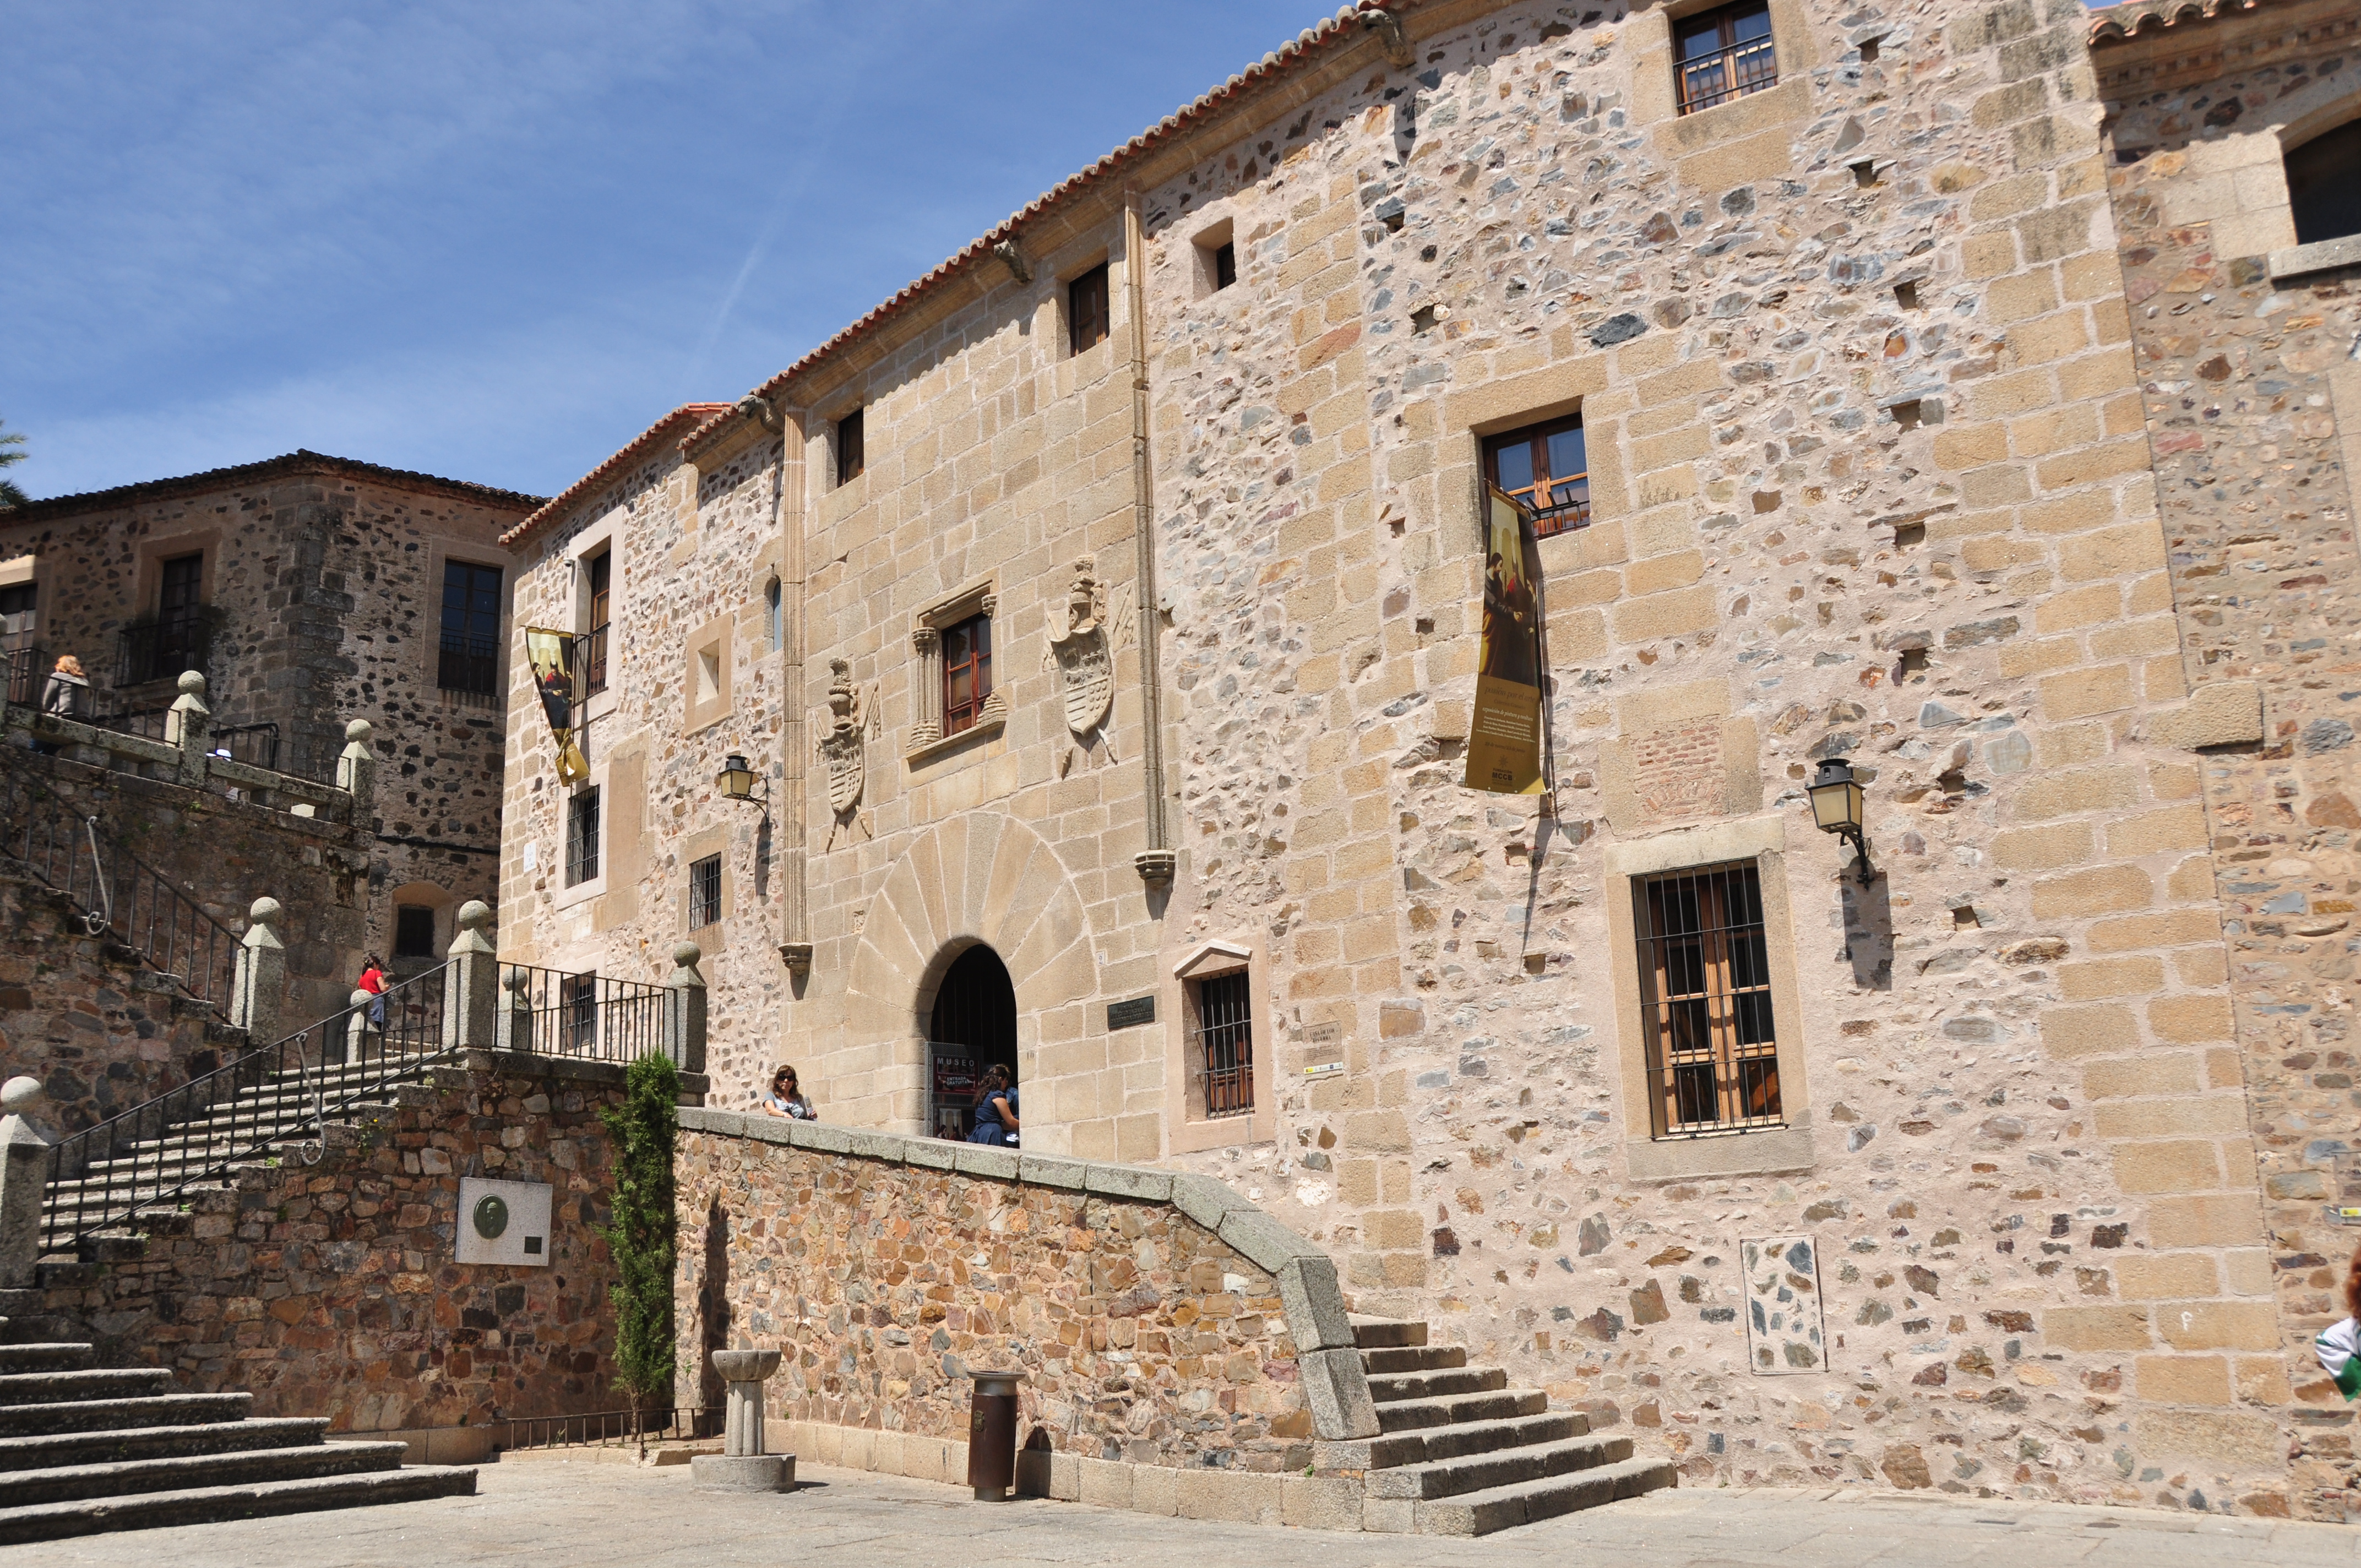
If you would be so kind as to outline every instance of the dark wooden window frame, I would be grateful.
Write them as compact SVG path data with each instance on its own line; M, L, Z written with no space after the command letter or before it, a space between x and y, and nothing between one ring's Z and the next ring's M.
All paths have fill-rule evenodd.
M1102 262L1070 280L1066 290L1067 319L1070 355L1079 355L1106 340L1111 334L1111 276L1108 263Z
M940 629L942 735L946 738L975 727L993 691L992 666L992 617L982 611ZM954 659L954 638L966 639L964 656ZM961 674L969 678L967 696L955 696Z
M1773 23L1767 0L1739 0L1735 3L1675 20L1673 24L1675 66L1681 115L1696 113L1776 85L1778 73ZM1739 29L1743 23L1760 16L1764 27L1760 35L1741 39ZM1713 46L1692 54L1691 42Z
M437 688L483 696L499 695L498 671L501 643L500 601L505 580L502 567L454 558L445 561L437 664ZM488 615L478 610L477 600L486 577L489 579L490 607ZM455 587L459 601L453 603Z
M588 629L580 659L583 696L588 697L606 691L609 683L609 627L611 622L613 549L610 545L584 559Z
M847 485L865 473L865 408L857 407L838 420L835 425L835 482L838 487Z
M1645 1044L1653 1135L1664 1139L1784 1126L1778 1058L1778 1026L1758 864L1748 860L1660 872L1631 879L1641 1028Z
M1591 513L1587 459L1587 432L1584 435L1585 466L1574 474L1557 475L1550 471L1549 444L1551 436L1585 430L1580 413L1569 415L1484 438L1482 451L1486 480L1506 491L1535 519L1535 534L1543 538L1588 526ZM1534 480L1525 487L1510 487L1502 480L1499 459L1502 451L1520 446L1527 448Z

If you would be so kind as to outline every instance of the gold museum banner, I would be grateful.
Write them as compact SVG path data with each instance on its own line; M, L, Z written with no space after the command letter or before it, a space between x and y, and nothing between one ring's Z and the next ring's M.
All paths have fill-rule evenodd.
M1540 582L1537 543L1531 524L1516 502L1495 487L1488 491L1480 659L1464 781L1466 787L1496 793L1537 794L1543 792L1542 658L1539 617Z
M585 782L590 776L587 762L574 740L576 698L573 663L575 638L570 634L542 628L524 628L527 661L532 671L536 691L558 749L557 770L561 782L570 786Z

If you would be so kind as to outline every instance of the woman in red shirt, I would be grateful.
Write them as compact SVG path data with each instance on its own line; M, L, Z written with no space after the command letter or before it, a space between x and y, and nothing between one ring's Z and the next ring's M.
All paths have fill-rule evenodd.
M375 953L365 954L364 968L357 981L357 989L370 993L369 1027L382 1033L385 1022L385 1004L383 999L386 985L380 960Z

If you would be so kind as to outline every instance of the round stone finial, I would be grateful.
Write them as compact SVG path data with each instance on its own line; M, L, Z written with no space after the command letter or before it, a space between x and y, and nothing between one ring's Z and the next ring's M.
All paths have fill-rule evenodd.
M488 905L482 900L470 900L461 905L456 916L456 922L460 928L472 931L479 929L490 922L493 914Z
M40 1080L30 1076L16 1076L0 1085L0 1113L10 1114L25 1114L46 1097L46 1091Z
M274 925L283 916L283 908L280 902L269 896L263 896L255 900L249 908L249 919L252 924L263 926Z
M528 984L530 977L522 967L511 967L505 971L501 981L502 985L512 992L521 992Z
M206 678L200 671L190 670L183 672L177 679L177 688L181 694L192 696L203 697L207 689Z
M702 957L702 949L696 942L683 941L675 946L673 956L677 968L694 968Z
M366 743L373 735L373 728L368 720L357 719L348 723L346 729L346 740L350 742Z

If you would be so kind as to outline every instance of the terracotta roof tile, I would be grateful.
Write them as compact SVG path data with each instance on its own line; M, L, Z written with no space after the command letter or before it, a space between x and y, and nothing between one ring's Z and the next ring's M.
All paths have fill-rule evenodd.
M2221 16L2254 10L2263 0L2136 0L2093 12L2090 19L2089 41L2092 47L2122 42L2146 32L2149 34L2190 21L2212 20Z
M729 409L730 405L714 402L696 402L680 405L659 419L631 442L530 515L500 539L501 543L511 548L571 509L574 504L649 453L669 434L676 433L685 424L694 425Z
M99 491L38 499L17 508L0 508L0 528L91 510L108 509L175 494L192 494L287 474L305 472L340 473L409 488L440 490L498 508L522 510L542 505L542 497L299 449L273 458L187 475L139 482Z

